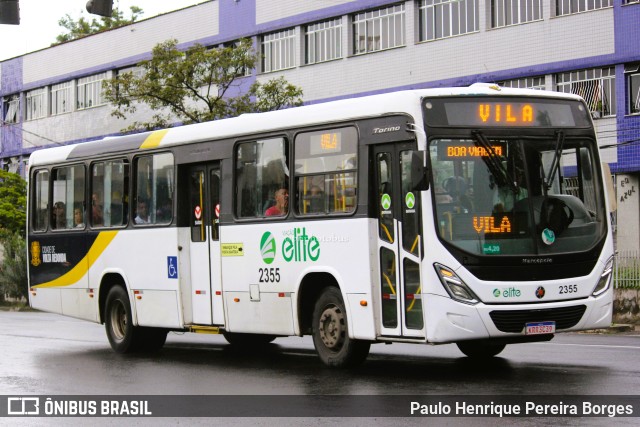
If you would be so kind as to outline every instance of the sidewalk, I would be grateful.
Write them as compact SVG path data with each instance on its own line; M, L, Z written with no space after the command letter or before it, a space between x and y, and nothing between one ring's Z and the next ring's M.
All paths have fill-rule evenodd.
M610 328L594 329L590 330L580 331L580 333L608 334L637 332L640 333L640 325L626 324L614 324L609 327Z

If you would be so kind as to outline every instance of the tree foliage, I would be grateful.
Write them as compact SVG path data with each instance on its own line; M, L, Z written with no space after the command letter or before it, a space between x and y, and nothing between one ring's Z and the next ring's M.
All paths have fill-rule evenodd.
M150 121L133 123L122 131L148 130L169 126L177 120L185 124L203 122L236 116L243 113L269 111L302 104L302 90L287 82L283 77L273 79L263 84L256 82L249 86L244 78L246 70L253 69L258 59L250 40L242 40L232 46L210 49L196 43L185 51L178 50L176 40L172 39L156 45L152 51L152 58L139 64L140 72L125 72L110 80L102 82L106 99L114 105L113 115L124 120L129 115L135 113L142 104L146 104L154 113Z
M26 182L19 175L2 170L0 170L0 232L16 233L22 236L25 236L26 212Z
M59 26L65 28L67 32L59 34L56 38L56 42L52 46L58 44L81 38L90 35L114 28L116 28L133 23L144 13L142 9L136 6L130 6L131 15L127 20L124 16L124 13L117 8L113 9L111 17L92 18L91 22L82 15L76 22L68 13L58 21Z
M3 248L3 258L0 264L0 298L4 298L5 295L12 297L26 297L28 288L26 243L25 238L18 233L12 233L2 232L0 235L0 244Z

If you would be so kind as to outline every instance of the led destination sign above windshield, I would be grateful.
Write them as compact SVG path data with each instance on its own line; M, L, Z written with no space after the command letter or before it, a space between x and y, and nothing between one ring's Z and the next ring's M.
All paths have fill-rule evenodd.
M448 98L427 100L425 104L427 125L432 126L496 127L536 127L540 128L561 127L583 127L590 126L586 110L582 104L576 101L547 100L543 101L532 99L516 99L504 97L498 100L483 98Z

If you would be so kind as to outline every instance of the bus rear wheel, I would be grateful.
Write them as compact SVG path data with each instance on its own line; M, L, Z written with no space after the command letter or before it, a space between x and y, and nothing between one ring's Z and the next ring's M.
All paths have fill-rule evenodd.
M345 306L339 289L335 287L329 287L322 292L315 305L312 321L312 335L317 354L325 365L339 368L356 366L363 362L369 353L370 343L365 341L356 340L349 338Z
M489 358L496 356L506 348L506 344L496 343L489 343L481 341L465 341L456 343L460 351L468 357L476 359Z

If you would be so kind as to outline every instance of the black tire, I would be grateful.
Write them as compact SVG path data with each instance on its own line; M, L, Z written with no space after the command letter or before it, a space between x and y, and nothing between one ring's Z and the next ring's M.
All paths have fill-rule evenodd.
M460 351L470 358L479 359L491 358L497 355L505 349L506 344L496 343L492 343L473 341L465 341L456 343Z
M328 287L321 294L315 304L312 321L312 335L317 354L326 366L339 368L352 367L360 364L367 358L371 342L351 339L348 334L348 326L345 307L340 290L335 287Z
M273 335L258 334L240 333L223 332L223 335L229 344L240 346L264 345L268 344L272 342L277 338Z
M107 296L104 315L106 333L111 346L114 351L121 354L136 352L155 352L162 348L166 340L168 331L166 329L134 326L132 321L132 317L130 301L126 291L122 286L114 286L109 292Z
M111 346L114 351L121 354L133 352L139 344L139 332L133 324L130 302L126 290L121 286L114 286L109 291L106 301L104 318L106 333Z

